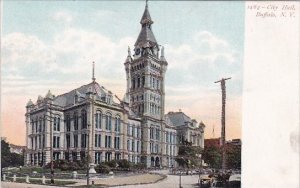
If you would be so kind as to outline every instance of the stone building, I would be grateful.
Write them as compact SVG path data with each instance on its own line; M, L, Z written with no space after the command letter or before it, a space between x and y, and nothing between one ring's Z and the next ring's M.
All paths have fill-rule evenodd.
M148 167L155 166L162 166L169 167L175 164L179 141L184 138L191 142L196 146L204 147L204 124L190 118L182 112L170 112L165 115L165 76L168 64L164 56L164 48L157 43L151 28L153 23L148 8L147 3L140 22L141 30L134 47L134 55L128 47L128 55L124 64L126 73L127 89L123 101L99 84L93 76L92 82L61 95L54 96L49 90L45 97L39 96L35 104L30 99L26 106L26 147L26 165L42 165L51 161L51 155L54 160L60 159L73 160L81 160L89 154L93 163L98 164L103 161L126 159L135 163L144 162Z

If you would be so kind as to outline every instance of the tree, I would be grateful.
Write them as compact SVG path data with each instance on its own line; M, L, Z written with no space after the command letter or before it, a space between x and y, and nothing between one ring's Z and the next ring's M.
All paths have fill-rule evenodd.
M199 157L201 153L201 148L198 146L192 146L192 143L187 141L188 140L185 140L181 143L183 144L179 146L178 155L176 159L176 161L179 165L180 166L185 168L189 168L193 166L196 167L200 165L200 159Z
M227 146L226 151L226 161L227 165L226 163L227 168L232 169L240 169L241 167L241 148L240 146L236 146L232 145L233 146Z
M2 168L10 166L23 166L24 164L24 158L23 154L12 153L11 154L9 145L6 141L2 140L1 141L1 166Z
M221 168L221 150L215 146L211 146L209 147L205 147L202 155L202 159L203 159L205 163L207 163L210 167L215 168Z

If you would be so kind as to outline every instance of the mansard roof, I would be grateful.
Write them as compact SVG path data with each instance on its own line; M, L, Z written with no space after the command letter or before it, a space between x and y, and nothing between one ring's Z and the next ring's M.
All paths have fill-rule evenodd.
M69 92L58 96L54 98L54 104L55 104L62 107L74 104L75 95L76 97L77 95L79 101L83 99L86 99L90 93L95 93L95 100L104 101L105 101L105 99L109 94L112 98L111 92L110 91L106 91L104 87L99 85L97 82L91 82L90 84L84 85Z
M192 119L182 112L170 112L165 116L167 116L174 126L180 126L185 125L185 122L192 122Z
M192 119L184 113L180 111L178 112L169 112L169 113L165 115L165 118L167 123L170 122L169 125L171 122L171 125L176 126L183 126L187 124L187 123L191 125L196 128L204 128L205 126L203 122L202 122L198 125L197 126L197 121L194 119Z

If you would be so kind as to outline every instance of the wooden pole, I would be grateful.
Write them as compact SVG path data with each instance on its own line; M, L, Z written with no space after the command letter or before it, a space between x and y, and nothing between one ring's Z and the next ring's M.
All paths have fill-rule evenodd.
M231 77L227 78L222 78L221 80L214 82L217 83L221 82L222 98L222 105L221 122L222 127L221 132L221 139L222 157L222 170L224 171L226 168L226 133L225 122L226 98L226 88L225 81L231 79Z

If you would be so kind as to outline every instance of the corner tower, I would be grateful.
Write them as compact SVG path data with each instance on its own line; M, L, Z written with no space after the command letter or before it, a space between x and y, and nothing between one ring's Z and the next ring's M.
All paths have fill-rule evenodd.
M131 55L130 47L128 50L128 55L124 64L125 66L127 82L126 98L129 102L129 106L136 116L142 119L142 157L144 154L144 159L148 167L151 162L150 160L153 156L157 162L156 157L161 157L162 153L162 141L164 126L164 116L165 94L165 90L164 86L165 76L168 64L164 57L164 50L162 46L158 44L153 33L152 28L153 21L152 20L148 8L147 0L144 12L140 21L141 26L141 30L134 46L133 55Z

